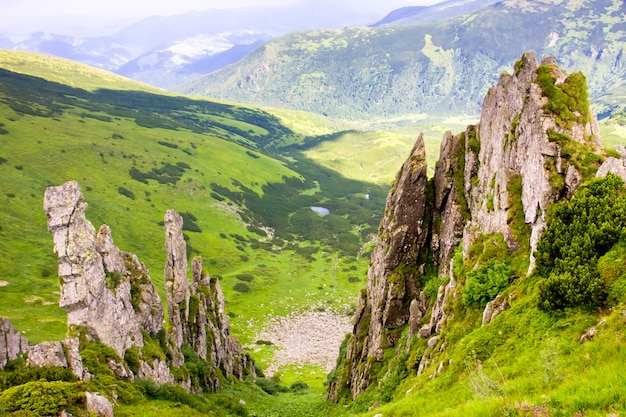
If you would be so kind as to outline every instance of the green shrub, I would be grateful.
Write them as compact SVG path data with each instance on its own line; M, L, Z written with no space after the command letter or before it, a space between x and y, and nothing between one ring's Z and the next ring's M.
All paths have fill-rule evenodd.
M604 305L609 292L608 284L598 271L598 260L623 238L626 225L626 199L624 192L622 179L610 173L607 177L594 180L588 186L579 188L570 201L553 205L548 212L548 225L538 245L536 256L537 263L536 274L546 278L539 284L539 307L545 310L559 310L564 308L579 306L593 309Z
M246 283L242 282L238 282L240 283L236 283L233 287L233 290L238 291L236 292L246 293L250 291L250 288Z
M23 363L10 371L5 368L4 376L0 380L0 388L4 389L15 386L21 385L30 382L43 380L49 382L55 381L74 382L78 381L76 377L69 368L65 368L49 366L40 367L26 366Z
M512 273L510 267L501 261L491 260L486 263L473 270L468 272L465 285L462 290L463 301L467 305L477 304L483 307L492 300L508 286Z
M185 231L200 233L202 232L202 230L198 225L196 222L197 220L196 216L191 213L187 212L181 212L180 214L183 219L183 225L182 229Z
M81 343L80 354L83 360L83 364L92 373L113 375L113 374L108 365L109 360L113 360L121 363L121 361L116 352L108 346L100 342L94 341L89 341L87 342Z
M171 143L164 141L157 141L158 144L163 146L168 147L173 149L177 149L179 145Z
M56 381L52 382L42 381L36 381L12 387L4 391L0 395L0 403L4 406L5 410L11 412L23 410L30 411L36 415L43 416L55 415L62 410L66 410L73 413L78 410L83 406L85 399L84 392L80 389L76 383Z
M127 365L131 371L135 374L139 371L140 363L139 348L134 346L126 350L124 354L124 359Z
M130 199L133 200L136 198L133 192L123 187L118 187L118 193L121 195L125 196Z
M158 335L152 336L147 333L143 333L143 339L144 345L142 349L143 357L146 362L152 363L155 359L163 361L166 359L166 355L164 352L167 346L166 340L160 340L164 338L165 331L156 334Z
M293 392L297 392L305 390L309 388L308 384L304 383L306 382L298 381L294 381L296 382L292 383L289 389Z
M261 378L256 378L255 382L262 390L271 395L274 395L283 392L288 392L290 389L281 385L273 379Z
M113 291L124 279L124 278L123 274L119 271L115 271L109 272L108 270L105 274L105 278L106 284L109 289Z
M212 415L216 410L203 396L190 393L180 386L167 384L159 385L150 379L136 379L134 385L140 389L148 399L166 401L174 403L183 404L201 412ZM224 408L232 408L228 400L221 402L217 400L220 406ZM244 416L248 414L240 414L241 410L237 409L234 414ZM224 415L219 413L216 415Z
M251 274L247 273L243 273L235 276L238 280L246 282L252 282L254 278L255 277Z
M467 135L468 146L473 153L477 155L480 153L480 143L477 136L477 132L475 128L472 125L472 127L468 129L468 137Z
M561 273L554 273L541 283L540 287L540 302L539 307L545 310L560 310L569 307L581 306L593 308L603 304L607 297L607 288L604 281L598 272L594 265L578 265L576 269L572 268Z
M553 73L553 67L549 65L540 65L537 70L538 77L537 81L541 88L544 96L548 98L548 102L543 107L545 111L554 115L556 123L561 127L571 129L573 121L578 121L582 123L587 123L590 119L586 80L583 74L579 72L571 73L563 83L559 85L555 85L556 79Z
M445 276L434 276L428 280L427 280L423 287L424 293L432 300L436 300L440 286L447 283L449 277Z

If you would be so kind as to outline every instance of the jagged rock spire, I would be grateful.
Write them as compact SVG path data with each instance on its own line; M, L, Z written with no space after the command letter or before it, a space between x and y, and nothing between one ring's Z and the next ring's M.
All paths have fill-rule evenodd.
M186 278L187 268L186 244L182 230L183 218L173 210L168 210L165 215L164 221L165 227L167 257L165 269L165 282L168 301L169 327L174 343L174 364L179 367L183 360L180 349L185 344L192 348L199 358L215 364L208 377L209 388L214 392L220 388L217 370L219 368L226 377L233 375L241 379L246 372L254 374L254 365L251 359L246 355L237 340L230 335L230 325L224 310L224 297L217 279L211 279L208 273L203 269L201 256L192 259L192 283Z
M526 53L515 65L515 74L503 74L497 85L490 89L484 101L479 124L458 135L445 132L433 181L427 181L423 142L421 136L399 173L387 200L387 206L378 235L379 243L372 253L367 286L359 295L353 330L335 379L329 386L328 396L336 401L345 394L346 387L353 398L366 389L377 376L372 374L373 363L383 360L383 350L396 345L403 327L409 324L411 337L430 338L440 332L451 316L445 307L458 291L451 263L456 248L462 245L464 257L479 236L485 234L502 234L510 252L523 248L529 253L529 272L533 266L532 255L545 225L545 214L549 205L572 194L582 181L582 174L563 150L564 142L573 141L595 150L599 141L597 123L589 109L582 108L586 102L586 90L577 97L577 106L565 120L548 105L561 84L572 82L566 94L575 88L584 88L584 78L579 73L571 79L556 64L554 58L545 58L538 67L534 54ZM427 269L431 271L436 268L439 274L449 276L447 284L439 289L437 299L429 303L418 284ZM491 308L487 322L509 305L502 302L500 308ZM621 161L612 161L613 169L607 164L605 170L619 171ZM431 308L430 321L419 325Z
M187 278L187 264L186 245L182 231L183 221L182 217L173 210L168 210L165 214L164 220L166 243L166 252L167 256L164 273L168 310L168 314L170 325L170 332L175 346L179 351L185 339L184 329L187 328L183 325L188 321L189 308L188 303L190 295L190 284ZM179 353L175 358L176 366L181 366L183 358Z
M71 181L61 186L47 188L44 199L44 209L48 217L48 227L53 237L55 251L59 257L59 274L61 285L60 305L68 312L68 327L73 332L78 331L113 348L121 360L110 365L117 375L124 378L150 378L159 383L180 383L187 388L219 390L219 374L241 378L247 373L254 375L254 364L235 338L230 335L230 325L224 311L224 298L217 280L212 280L202 269L201 258L195 259L192 267L193 283L188 282L186 245L182 231L183 218L172 209L165 214L166 252L165 280L169 318L169 332L160 343L167 360L143 358L144 335L154 338L165 330L163 326L164 313L162 303L145 267L133 254L122 251L114 245L109 226L102 225L97 235L92 224L85 217L86 204L77 182ZM66 364L80 370L80 377L89 375L70 363L77 363L78 342L75 338L68 341L44 344L31 348L33 355L32 366ZM200 358L206 361L208 379L203 381L175 380L170 368L185 366L182 348L185 344L191 347ZM138 348L139 358L135 376L122 358L130 348ZM72 357L63 357L66 345L71 347ZM6 358L13 358L12 350L6 350Z
M59 258L59 275L61 283L60 306L68 312L68 327L84 329L95 338L111 347L122 357L127 349L134 346L142 346L141 324L144 320L138 318L131 301L129 280L123 279L126 269L106 270L102 255L96 246L97 239L94 227L85 217L86 204L77 182L71 181L59 187L47 187L44 198L44 209L48 217L48 227L54 239L54 248ZM109 253L107 258L109 266L119 267L123 262L111 261L112 257L122 256L118 249L116 253ZM157 310L161 308L158 303L152 306ZM106 241L107 237L100 237L100 242Z
M17 359L17 356L27 351L28 347L28 340L22 336L6 318L0 316L0 369L2 369L9 361Z

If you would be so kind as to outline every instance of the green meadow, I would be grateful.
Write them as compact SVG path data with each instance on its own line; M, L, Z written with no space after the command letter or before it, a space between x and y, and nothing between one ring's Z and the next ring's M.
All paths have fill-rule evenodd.
M220 276L234 333L246 344L255 343L255 335L270 318L313 309L351 314L358 289L364 285L371 237L376 231L386 196L386 187L350 179L315 163L296 150L282 151L285 146L303 141L306 135L293 131L268 112L236 105L147 92L141 84L105 84L115 89L90 89L97 72L74 72L71 78L64 72L67 68L53 60L61 69L59 73L49 72L56 82L3 70L0 74L0 165L1 191L0 236L2 281L0 314L9 318L33 343L65 338L65 313L58 308L58 279L56 275L56 260L42 207L44 188L77 179L88 203L87 218L96 226L109 224L116 244L122 249L134 253L146 264L157 287L162 287L162 272L165 260L162 218L168 208L183 212L189 256L201 255L211 276ZM29 68L32 75L46 73L47 61L31 66L38 58L19 53L20 64L12 53L3 52L2 67ZM324 217L311 210L310 206L325 206L332 212ZM62 84L70 78L83 89Z
M163 215L170 208L184 214L188 256L200 255L209 274L220 279L233 332L247 347L262 370L272 364L277 348L256 337L274 318L312 311L352 317L358 291L365 286L369 256L391 182L421 131L425 134L431 173L443 134L448 128L457 133L475 120L416 117L415 123L382 131L358 131L358 127L381 128L380 120L367 127L297 111L254 108L239 104L160 93L152 88L64 61L5 51L0 52L0 298L0 316L6 316L32 343L63 339L66 335L65 314L58 306L57 262L42 206L44 188L77 179L88 203L87 217L94 225L109 224L116 244L123 250L137 254L162 292L165 255ZM515 278L497 284L512 306L489 324L481 327L483 286L476 285L449 305L452 317L434 348L404 333L397 348L388 349L371 388L353 402L344 397L340 405L325 401L327 379L338 377L313 364L291 364L280 368L274 377L222 381L223 390L216 394L192 395L179 387L158 386L150 381L109 381L124 388L115 409L116 416L322 416L416 416L604 416L625 414L626 308L626 247L622 230L601 239L602 252L592 261L597 274L607 285L607 299L598 306L550 311L540 307L547 278L536 274L520 279L527 266L527 247L513 253L503 250L501 237L478 240L466 259L455 257L455 273L459 287L492 273L482 265L491 262L516 273ZM28 383L33 390L46 388L59 394L108 388L81 382L35 379ZM626 143L623 114L601 123L604 146ZM16 365L0 374L0 406L10 405L8 381L22 368ZM607 229L587 222L579 229L584 233ZM583 344L579 338L595 325L596 335ZM432 364L419 374L417 367L424 356ZM623 216L621 205L603 211ZM328 208L328 215L317 214L311 206ZM433 277L432 282L445 284L447 277ZM555 280L559 295L570 296ZM550 240L542 248L561 247ZM621 197L601 200L623 202Z

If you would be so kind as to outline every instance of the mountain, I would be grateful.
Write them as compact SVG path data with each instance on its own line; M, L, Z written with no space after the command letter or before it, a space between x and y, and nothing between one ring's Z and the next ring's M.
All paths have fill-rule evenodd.
M170 94L81 65L47 57L3 52L2 67L21 68L23 72L0 69L0 166L3 208L0 219L2 313L16 323L0 318L0 406L7 415L111 414L132 416L361 415L620 415L626 412L623 388L626 236L626 148L602 149L584 75L562 71L554 58L538 59L526 52L484 97L480 121L455 135L445 132L433 175L428 175L426 142L420 135L390 189L348 179L314 163L301 152L358 132L337 132L323 125L323 118ZM320 365L291 360L269 379L260 375L270 356L278 356L300 335L307 335L299 349L318 347L339 355L325 386L318 378ZM341 346L325 344L344 328L336 317L355 317ZM328 134L306 135L286 124L328 129ZM187 258L194 255L189 282ZM164 319L163 295L167 301L167 326ZM262 367L252 368L248 354ZM377 237L369 239L380 219ZM96 235L92 220L102 225ZM243 353L232 334L240 337Z
M342 175L308 158L301 146L333 140L334 123L316 115L273 113L244 105L183 97L74 62L33 54L7 51L0 53L0 171L3 210L0 214L1 296L4 301L0 311L32 343L63 341L67 336L67 313L59 307L59 282L53 248L41 202L46 188L77 180L87 203L86 218L96 226L108 224L117 247L136 255L148 271L161 299L165 301L163 234L163 213L174 208L184 219L184 233L188 258L200 255L210 276L220 281L232 332L263 369L273 364L277 344L256 344L270 339L259 336L277 320L303 314L322 316L332 325L337 322L344 328L367 265L372 236L382 213L389 177L380 184ZM280 365L275 371L321 385L329 364L313 352L303 356L307 371ZM318 350L334 351L339 345L342 331L336 337L325 340ZM365 165L358 175L365 177L377 167ZM324 216L311 207L329 210Z
M545 0L533 2L510 0L485 6L464 15L441 21L416 25L395 25L373 28L352 28L294 33L269 41L238 63L210 74L185 86L181 91L192 94L223 98L245 102L305 110L334 117L362 121L375 118L413 119L418 114L446 115L463 113L478 114L483 97L501 72L514 70L509 64L526 51L533 51L539 56L557 56L560 65L569 71L582 71L588 79L593 107L602 119L622 105L625 70L622 2L617 0L583 1L574 3Z
M487 5L497 3L497 0L449 0L430 6L410 6L394 10L382 19L370 26L376 27L388 25L415 24L433 22L442 20L468 13Z
M601 150L595 118L590 110L584 78L580 73L566 74L551 57L537 63L535 56L528 53L515 63L515 74L503 74L485 97L479 123L456 135L445 134L433 179L427 177L423 138L419 138L393 184L379 231L379 241L371 256L367 285L360 294L352 333L345 339L335 371L329 377L328 397L360 411L375 403L381 415L449 415L528 415L563 415L624 408L618 364L624 354L618 353L621 336L621 319L626 303L623 265L611 264L625 255L623 228L626 224L625 151ZM606 395L588 403L587 392L607 389ZM584 360L586 353L602 348L605 354Z
M304 0L294 4L265 7L251 7L232 9L213 9L170 16L153 16L134 23L108 36L86 37L38 32L21 36L7 36L0 41L0 46L6 48L41 53L74 60L90 65L115 72L163 88L171 88L237 61L263 42L274 37L298 30L366 25L379 18L377 14L362 7L348 6L330 1Z
M584 74L564 72L553 58L537 61L533 53L524 54L484 97L480 122L455 135L446 132L432 178L428 175L426 143L419 138L382 205L388 188L350 179L321 167L302 153L356 132L303 133L292 126L323 123L324 118L286 122L289 113L172 94L76 63L29 54L4 52L0 77L0 169L5 210L0 215L3 315L11 318L19 332L2 321L0 327L21 347L24 335L72 361L75 346L95 379L81 384L58 368L34 371L16 358L2 374L0 401L9 412L18 409L31 390L46 390L46 398L58 396L74 407L83 405L82 389L115 399L124 412L180 403L204 413L218 405L223 414L283 414L287 406L332 415L364 413L454 415L574 414L578 412L623 412L623 332L626 205L624 189L624 150L602 150ZM318 390L307 391L301 383L281 397L278 377L294 384L320 366L284 367L275 379L245 379L243 368L204 364L204 348L228 343L227 316L232 330L262 367L281 348L262 331L304 311L321 314L280 334L282 339L305 327L328 336L314 326L316 319L354 314L353 325L328 381L328 396L341 405L322 403ZM132 383L126 369L162 382L200 381L202 388L223 387L224 394L198 396L143 380ZM214 319L195 315L212 302L221 331L199 343L194 329ZM201 254L205 265L193 264L195 290L187 288L175 261ZM51 203L50 195L79 189L70 179L79 181L90 204ZM68 235L86 243L86 217L102 225L94 251L67 242ZM178 336L162 341L158 292L170 300L168 329ZM40 200L46 188L45 208L58 235L51 242ZM163 260L163 227L178 243ZM174 365L168 372L150 373L143 362L163 371L161 362ZM76 283L60 290L54 268L58 261L62 283ZM56 228L64 219L77 221L75 228ZM368 262L367 281L354 306L353 297L362 285ZM130 249L145 266L122 252L116 247ZM51 206L69 214L51 217ZM111 329L110 317L127 324ZM96 315L83 310L95 300ZM83 270L97 278L81 282ZM73 342L65 342L68 321ZM152 328L139 330L134 318ZM234 354L237 367L248 360ZM217 284L225 291L222 308ZM214 278L207 282L203 267Z
M240 33L236 34L219 34L213 37L203 35L174 44L163 50L152 51L128 62L115 71L119 74L149 84L165 88L172 88L240 60L263 43L262 38L267 35L256 33Z

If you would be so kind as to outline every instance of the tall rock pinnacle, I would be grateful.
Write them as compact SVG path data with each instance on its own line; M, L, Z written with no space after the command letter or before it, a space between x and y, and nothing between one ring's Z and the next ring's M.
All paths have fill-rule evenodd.
M528 260L528 272L533 268L533 254L545 225L545 214L549 205L572 194L594 167L582 167L564 147L585 147L593 152L599 149L597 123L588 106L585 78L579 72L569 76L560 69L553 58L544 59L538 66L534 54L526 53L515 65L515 74L503 74L497 85L490 89L484 100L479 123L454 136L449 131L444 135L433 180L427 179L423 139L420 135L408 159L402 167L390 192L378 236L378 244L372 253L367 286L359 295L353 330L347 341L346 356L341 359L329 386L328 397L336 401L347 396L354 398L380 378L376 370L382 368L385 350L405 348L398 345L403 329L409 325L408 337L429 338L428 346L437 344L437 336L452 316L446 307L458 290L452 265L456 250L460 247L463 257L481 235L501 235L509 252L521 250ZM447 283L440 287L437 296L425 296L423 285L434 276L442 276ZM507 306L505 302L489 313L490 320ZM423 361L418 372L428 365Z

